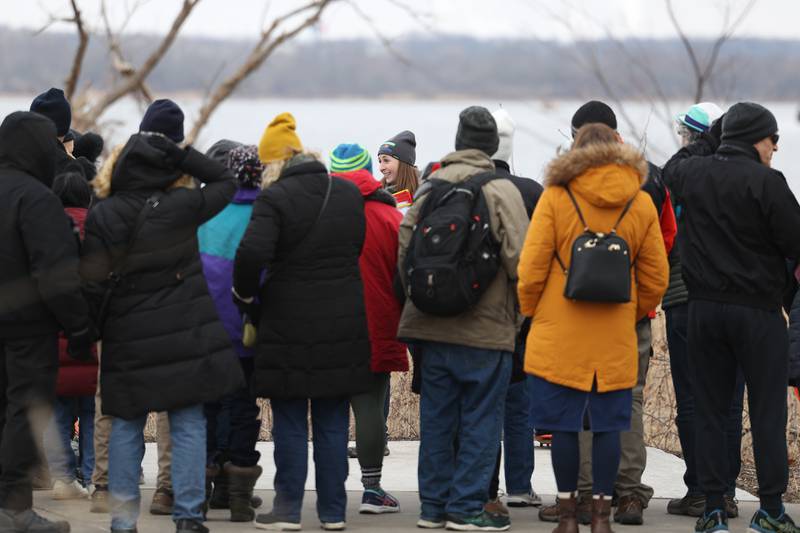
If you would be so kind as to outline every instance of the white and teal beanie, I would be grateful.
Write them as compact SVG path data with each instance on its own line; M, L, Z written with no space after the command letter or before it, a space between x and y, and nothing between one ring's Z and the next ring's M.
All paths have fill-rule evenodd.
M682 124L694 131L702 133L707 132L711 126L723 113L722 109L715 104L710 102L703 102L691 106L687 112L676 117L679 124Z

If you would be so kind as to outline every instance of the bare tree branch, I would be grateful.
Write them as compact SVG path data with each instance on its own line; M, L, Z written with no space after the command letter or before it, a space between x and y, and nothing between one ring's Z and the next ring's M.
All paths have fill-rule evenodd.
M170 48L184 23L200 0L183 0L182 7L174 19L170 29L156 48L139 68L135 70L132 74L103 95L100 100L88 109L83 117L83 122L87 125L93 125L106 109L122 97L134 91L141 90L142 84Z
M219 105L232 94L242 81L254 71L280 46L287 41L293 38L305 29L314 25L318 22L324 10L333 0L316 0L305 4L298 8L275 19L269 27L263 31L260 39L241 66L232 74L222 82L201 107L199 114L186 138L189 143L194 142L201 129L206 125L210 117ZM309 10L313 11L308 17L292 29L272 38L280 26L290 19Z
M74 22L79 38L79 44L74 56L70 72L65 82L65 94L67 101L71 100L75 92L80 76L83 62L88 45L89 35L85 28L81 12L79 8L76 0L71 0L71 5L74 16L72 20Z
M347 0L348 5L350 5L354 12L368 25L375 36L381 43L388 53L398 60L403 65L411 67L412 65L411 61L394 47L393 42L384 35L378 28L373 18L368 15L354 0Z

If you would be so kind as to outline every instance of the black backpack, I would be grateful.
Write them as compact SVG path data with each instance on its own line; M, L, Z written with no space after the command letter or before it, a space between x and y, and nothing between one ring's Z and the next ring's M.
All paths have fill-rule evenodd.
M476 304L495 277L500 266L499 246L491 232L489 211L482 190L483 185L499 177L492 173L480 173L457 184L432 178L432 189L421 208L408 248L404 266L407 282L407 296L419 310L433 315L452 316L460 314Z
M631 271L633 264L628 244L616 231L618 226L629 210L635 198L628 201L609 233L596 232L590 229L571 190L566 184L565 189L574 206L580 220L584 227L584 232L573 241L571 265L567 268L556 250L555 256L562 270L567 278L564 293L565 297L572 300L602 303L628 303L631 299Z

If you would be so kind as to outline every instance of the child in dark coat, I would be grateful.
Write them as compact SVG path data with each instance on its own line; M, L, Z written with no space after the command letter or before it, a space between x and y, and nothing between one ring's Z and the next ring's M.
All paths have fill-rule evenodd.
M77 361L67 354L67 341L62 332L59 338L59 368L56 391L57 396L54 408L54 417L45 435L45 451L54 480L53 498L58 500L71 499L85 499L88 494L86 488L91 481L94 468L94 457L93 436L95 409L95 392L97 387L98 363L96 355L89 361ZM76 172L66 172L55 177L52 189L62 202L65 211L72 220L76 238L80 243L83 239L84 224L92 196L90 188L83 175ZM80 464L77 463L71 444L75 430L74 421L78 419L79 454Z

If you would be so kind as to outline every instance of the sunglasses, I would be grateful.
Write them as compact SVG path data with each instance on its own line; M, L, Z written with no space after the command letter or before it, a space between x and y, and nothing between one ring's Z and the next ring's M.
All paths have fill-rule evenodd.
M774 145L777 145L779 141L780 135L776 133L771 136L771 140Z

